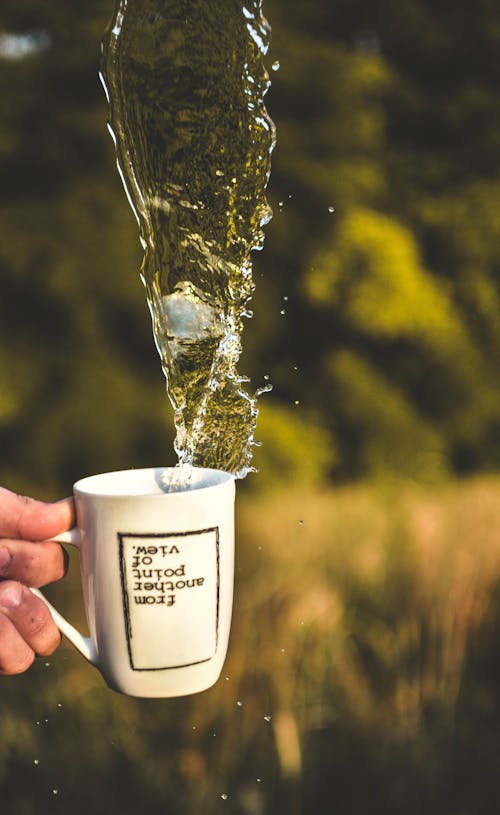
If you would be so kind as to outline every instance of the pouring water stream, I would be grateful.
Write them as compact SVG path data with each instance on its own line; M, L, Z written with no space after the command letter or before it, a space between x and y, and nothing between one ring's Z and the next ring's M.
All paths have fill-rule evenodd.
M263 103L270 79L262 61L269 45L269 28L262 14L261 0L168 0L119 0L102 46L102 80L109 104L109 128L116 146L118 168L130 203L138 221L144 256L141 272L176 425L175 447L181 467L195 465L227 470L242 478L249 470L257 415L257 397L243 389L247 380L237 372L244 317L251 316L247 307L253 291L251 251L262 248L264 224L272 217L265 195L276 132Z

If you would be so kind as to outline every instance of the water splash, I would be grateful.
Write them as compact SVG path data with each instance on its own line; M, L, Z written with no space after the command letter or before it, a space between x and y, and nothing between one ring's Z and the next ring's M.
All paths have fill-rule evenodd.
M257 0L173 0L119 0L103 44L102 79L109 103L109 128L116 145L118 167L133 211L137 217L144 256L141 273L152 317L154 338L161 358L176 424L175 447L180 463L222 468L243 477L249 469L259 392L251 396L243 387L248 380L237 373L243 323L253 291L251 251L263 247L263 227L272 216L265 195L275 134L263 101L270 79L262 61L269 44L269 28Z

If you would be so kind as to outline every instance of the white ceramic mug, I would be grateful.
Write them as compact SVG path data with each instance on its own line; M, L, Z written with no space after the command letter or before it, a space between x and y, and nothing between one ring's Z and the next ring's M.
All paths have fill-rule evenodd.
M77 527L56 539L77 545L80 551L82 583L90 637L84 637L59 614L40 593L34 590L47 603L58 627L87 659L100 670L107 684L119 692L138 697L171 697L199 692L211 686L219 677L226 654L231 620L234 568L234 478L230 473L193 467L184 478L176 468L155 468L106 473L82 479L74 485Z

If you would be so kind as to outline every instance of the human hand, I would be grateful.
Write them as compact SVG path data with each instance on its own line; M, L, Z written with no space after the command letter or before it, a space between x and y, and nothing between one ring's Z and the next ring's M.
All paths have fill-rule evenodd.
M26 587L39 587L64 577L67 565L67 557L62 547L50 539L74 525L74 508L72 498L51 504L20 496L0 487L0 674L17 674L26 670L32 663L36 655L47 656L55 650L60 642L61 636L46 605Z

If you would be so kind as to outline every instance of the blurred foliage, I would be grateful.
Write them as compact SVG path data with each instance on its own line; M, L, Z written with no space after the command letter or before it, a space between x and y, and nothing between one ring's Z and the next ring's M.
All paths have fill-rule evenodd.
M370 211L351 209L339 223L333 244L313 259L313 265L306 279L307 291L312 302L341 312L354 330L375 340L407 339L427 346L436 354L445 347L455 351L461 344L461 328L449 302L439 283L422 268L412 234L394 219Z
M282 359L291 357L308 376L300 395L302 407L317 409L339 452L332 473L338 478L398 472L422 478L498 467L499 343L498 327L499 213L498 74L498 12L492 3L434 5L426 0L408 0L405 4L340 0L334 4L297 2L269 12L274 25L274 49L282 66L274 78L268 104L278 124L279 139L273 160L272 189L275 213L262 259L269 276L288 298L288 326L280 325L276 338L284 356L272 371L279 395L293 401L295 383Z
M255 452L253 463L260 474L255 479L254 489L261 491L281 490L284 482L291 482L295 485L311 486L323 484L328 478L329 473L335 463L337 452L327 431L322 427L316 415L304 416L302 411L299 416L291 410L276 404L263 401L259 413L259 435L260 445ZM296 412L301 405L297 399Z
M259 385L265 371L276 388L261 399L263 410L257 435L264 443L255 456L260 473L246 480L261 489L276 482L398 474L432 480L451 473L497 469L500 463L500 138L498 96L500 11L488 0L456 6L447 0L437 8L428 0L380 0L296 1L285 5L269 0L264 6L274 32L269 67L279 59L267 105L279 129L269 193L274 212L263 254L255 255L255 316L246 329L241 369ZM111 2L4 0L0 13L0 389L0 480L18 489L56 496L81 474L136 464L173 463L173 425L138 272L140 257L136 226L116 172L112 144L106 131L107 109L97 76L100 38L111 9ZM14 34L24 46L23 58L16 58Z

